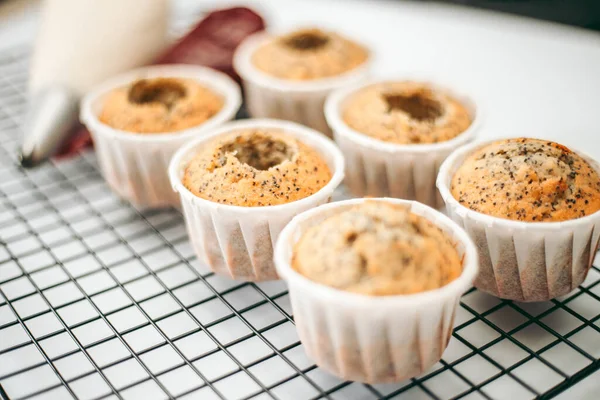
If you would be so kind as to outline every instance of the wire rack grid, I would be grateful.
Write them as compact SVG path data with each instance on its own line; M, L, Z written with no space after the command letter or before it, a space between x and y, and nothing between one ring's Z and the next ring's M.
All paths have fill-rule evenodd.
M600 368L600 270L594 267L582 286L565 297L545 303L521 304L497 299L473 289L463 297L456 318L456 330L442 360L421 376L399 384L369 385L342 381L317 368L306 356L296 333L285 283L244 283L217 276L195 260L180 213L174 209L143 213L113 196L99 173L93 151L72 159L51 163L34 170L20 169L15 160L25 105L27 52L15 50L0 54L0 397L7 399L158 399L162 398L211 399L509 399L551 398Z

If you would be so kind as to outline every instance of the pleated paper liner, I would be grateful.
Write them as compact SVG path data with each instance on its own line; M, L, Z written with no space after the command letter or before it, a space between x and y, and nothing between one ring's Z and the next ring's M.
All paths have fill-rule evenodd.
M455 152L445 161L440 170L437 185L446 204L448 215L466 230L475 242L478 249L480 261L480 272L475 282L477 288L501 298L525 302L546 301L569 293L583 282L591 266L598 247L600 235L600 211L585 217L562 222L524 222L498 218L470 210L459 203L451 194L450 187L453 175L468 155L489 143L480 143L470 145ZM582 157L596 170L600 171L599 164L586 155L575 151Z
M189 236L196 253L214 272L237 279L256 281L278 279L273 262L273 248L282 229L295 215L330 201L334 191L344 178L344 160L342 154L332 141L314 130L288 121L258 119L231 122L213 131L208 135L190 142L176 153L170 165L170 178L174 190L179 193ZM312 195L302 199L281 205L256 207L245 207L222 204L206 200L192 194L181 182L187 164L205 143L219 136L247 129L278 129L318 151L325 160L332 173L332 178L324 187Z
M90 131L98 156L98 161L103 175L112 190L120 196L141 208L156 208L179 205L178 195L172 191L168 175L168 167L172 156L184 143L197 136L201 136L212 129L234 118L241 104L241 95L239 87L233 80L223 73L205 67L186 65L166 65L141 68L114 78L101 85L82 100L80 119ZM115 129L99 121L98 117L102 109L106 95L116 88L120 88L140 79L158 77L170 77L195 79L201 84L221 95L224 99L224 105L218 113L201 125L180 131L155 134L138 134Z
M463 260L463 272L457 279L438 289L411 295L381 296L369 296L342 291L311 281L295 271L291 266L294 245L306 230L327 218L365 200L356 199L332 203L306 212L293 219L280 235L275 251L275 260L278 273L288 284L293 312L300 339L310 357L321 367L340 378L370 383L396 382L419 375L440 360L451 335L455 312L461 295L470 288L478 270L475 246L464 230L438 211L417 202L387 198L383 199L371 199L367 201L383 201L410 206L412 212L431 221L455 240L457 249Z

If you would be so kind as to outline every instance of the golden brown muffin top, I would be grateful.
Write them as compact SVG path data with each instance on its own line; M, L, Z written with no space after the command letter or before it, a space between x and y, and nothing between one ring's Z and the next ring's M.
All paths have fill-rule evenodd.
M332 175L326 162L317 151L279 130L274 129L254 130L241 130L216 139L209 143L191 160L186 169L183 180L184 186L197 196L215 202L246 207L275 205L287 203L307 197L317 192L329 182Z
M600 209L600 178L597 172L581 157L563 145L539 139L519 138L498 141L478 149L466 159L453 176L451 187L452 195L464 206L479 212L501 218L532 222L546 222L570 220L592 214Z
M467 109L458 100L423 83L407 81L377 83L366 87L350 95L346 101L342 113L343 120L350 128L369 136L386 142L402 144L435 143L450 140L465 131L471 124L471 117Z
M139 80L126 87L117 88L108 94L99 118L105 124L117 129L135 133L146 134L173 132L184 130L201 124L219 112L224 104L224 100L221 96L192 79L170 78L152 78Z
M450 238L439 228L427 219L412 213L408 207L379 201L368 201L346 209L327 218L322 222L308 229L302 236L293 249L292 268L309 279L322 284L346 291L375 296L409 294L440 288L458 277L462 271L462 261Z
M255 67L267 74L282 79L300 81L332 77L354 69L365 62L369 56L368 51L360 45L332 32L327 32L317 29L302 29L276 38L258 48L252 56L252 61Z

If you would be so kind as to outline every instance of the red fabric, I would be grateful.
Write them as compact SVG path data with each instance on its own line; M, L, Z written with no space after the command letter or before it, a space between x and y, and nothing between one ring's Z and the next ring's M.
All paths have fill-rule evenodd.
M227 73L233 78L239 81L239 77L233 72L232 61L234 52L237 47L247 36L258 31L264 30L265 26L263 19L250 9L240 7L212 12L204 19L190 32L176 44L157 59L157 64L187 63L207 66Z
M207 66L224 72L239 82L239 78L233 69L232 62L234 52L237 47L245 38L253 33L264 30L265 26L263 19L252 10L242 7L238 7L216 11L211 13L197 24L189 33L159 57L153 64L172 64L176 63L200 65ZM83 125L79 124L73 128L73 133L61 147L56 157L61 158L67 157L87 147L92 146L92 141L89 133Z
M81 124L78 121L76 125L72 130L72 132L68 139L62 144L60 149L54 158L59 159L63 158L67 158L75 154L84 149L93 145L91 137L88 130Z

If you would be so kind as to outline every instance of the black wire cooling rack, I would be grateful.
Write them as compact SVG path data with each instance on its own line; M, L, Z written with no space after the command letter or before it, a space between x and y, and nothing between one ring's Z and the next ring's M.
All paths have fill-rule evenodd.
M92 151L70 160L50 163L35 170L22 170L15 161L25 103L26 52L14 50L0 55L0 397L14 399L135 399L139 398L258 399L512 399L551 398L600 368L600 270L593 268L584 284L570 295L547 303L523 304L499 300L472 289L463 297L456 319L456 330L442 361L420 377L394 385L367 385L341 381L317 368L307 357L297 337L285 284L278 282L259 284L238 282L214 275L197 261L187 239L181 215L176 209L141 213L112 194L99 174Z

